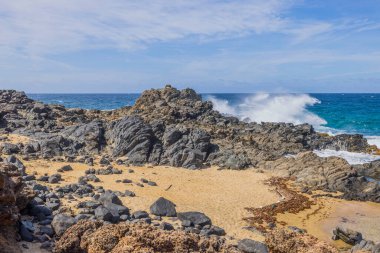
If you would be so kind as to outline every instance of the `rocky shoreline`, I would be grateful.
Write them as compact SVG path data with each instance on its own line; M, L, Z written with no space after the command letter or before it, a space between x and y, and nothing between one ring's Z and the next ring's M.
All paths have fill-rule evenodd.
M294 203L304 204L308 202L306 195L314 191L322 191L334 197L348 200L371 201L380 204L380 185L367 177L378 179L379 162L358 166L351 166L344 159L335 157L323 158L317 156L311 151L325 148L358 152L377 152L361 135L345 135L330 136L316 132L310 124L297 125L281 123L249 123L230 116L225 116L214 110L210 102L204 100L191 89L179 90L167 85L164 89L145 91L133 106L110 111L70 109L57 105L47 105L30 99L22 92L7 90L0 91L0 133L2 137L0 147L1 156L0 175L0 222L2 226L0 233L0 244L6 252L21 252L22 248L18 247L17 241L38 242L45 251L66 252L307 252L312 249L321 250L316 252L339 252L334 248L311 237L301 230L284 229L273 219L277 212L289 212ZM122 203L121 197L134 197L135 193L129 190L121 191L112 191L96 184L101 181L99 175L119 175L118 184L134 184L140 187L157 187L156 182L143 178L138 182L128 179L126 173L133 173L133 166L176 166L180 169L206 169L213 165L221 169L243 170L248 169L280 175L302 191L284 195L283 201L273 208L250 209L255 216L247 220L267 236L265 244L247 238L231 244L224 229L214 225L207 214L191 210L177 213L176 204L165 198L158 198L150 207L149 213L142 210L131 210ZM49 174L27 173L24 162L38 160L84 164L88 167L75 183L64 184L65 174L74 169L68 164ZM365 250L380 252L380 245L360 238L354 242L352 251ZM10 133L25 137L23 142L9 141ZM301 242L298 251L289 251L293 240ZM339 230L335 235L337 240L352 232ZM76 215L67 203L75 203ZM279 240L289 247L277 248ZM282 181L278 181L284 191L289 192ZM114 165L124 166L122 170Z

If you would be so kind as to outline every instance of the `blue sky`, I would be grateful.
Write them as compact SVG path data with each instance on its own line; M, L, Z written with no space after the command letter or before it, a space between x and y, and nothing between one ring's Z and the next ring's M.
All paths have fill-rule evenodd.
M218 0L108 0L54 0L18 0L12 1L0 0L0 88L11 88L35 93L46 92L110 92L139 92L145 89L161 87L168 82L179 88L190 87L203 92L380 92L380 1L376 0Z

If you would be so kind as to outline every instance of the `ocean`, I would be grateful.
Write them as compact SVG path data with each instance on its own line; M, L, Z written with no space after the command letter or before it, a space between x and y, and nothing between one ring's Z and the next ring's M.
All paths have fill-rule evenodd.
M349 133L356 133L363 134L368 140L370 144L377 145L380 149L380 94L354 94L350 93L342 94L272 94L266 93L244 94L218 94L202 94L202 99L212 101L215 109L223 113L236 116L243 120L262 122L288 122L296 124L305 123L311 123L319 132L326 132L330 134ZM133 105L140 94L27 94L32 98L50 104L61 104L69 108L80 108L89 109L110 110Z

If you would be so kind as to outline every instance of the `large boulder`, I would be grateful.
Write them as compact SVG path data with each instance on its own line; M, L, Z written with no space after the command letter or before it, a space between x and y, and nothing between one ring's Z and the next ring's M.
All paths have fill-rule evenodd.
M53 228L55 233L59 236L60 236L70 227L76 223L76 220L72 217L65 214L58 214L54 216L54 217L51 224Z
M166 199L162 197L161 197L155 201L150 207L150 212L155 215L160 216L165 216L172 217L176 216L177 213L176 212L175 204L169 200Z
M104 205L106 206L111 204L122 205L122 201L119 198L114 192L110 191L106 191L100 195L98 201Z
M107 140L113 148L112 154L115 156L128 156L130 162L134 164L143 164L148 162L149 155L153 145L155 141L155 137L151 127L138 117L128 116L118 120L110 123L108 127L107 136Z
M182 167L186 168L195 169L204 167L204 163L212 149L211 136L207 132L200 129L180 128L172 127L168 127L163 135L164 153L162 154L161 163L170 165L176 167Z
M60 134L65 137L70 139L75 140L75 146L80 147L81 151L78 153L87 154L96 154L100 152L105 144L105 139L104 135L105 133L105 129L103 125L103 122L99 120L96 120L89 123L81 124L66 128Z
M355 245L362 241L363 239L362 235L360 232L354 231L350 229L346 229L341 227L337 227L333 230L334 238L335 240L340 239L346 243L351 245Z
M117 214L116 218L109 209L103 206L98 206L95 210L95 217L100 220L112 222L117 222L119 218Z

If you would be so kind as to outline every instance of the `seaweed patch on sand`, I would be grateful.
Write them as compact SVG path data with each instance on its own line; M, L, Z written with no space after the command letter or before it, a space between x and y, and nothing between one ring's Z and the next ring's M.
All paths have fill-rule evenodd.
M245 218L243 219L257 230L263 233L266 233L270 227L278 223L285 226L285 222L278 222L276 216L277 214L286 212L291 213L297 213L306 209L309 209L315 202L311 200L307 197L288 187L287 182L291 179L287 178L273 177L266 181L266 184L274 188L274 189L284 200L277 203L258 208L246 208L246 210L254 216Z

